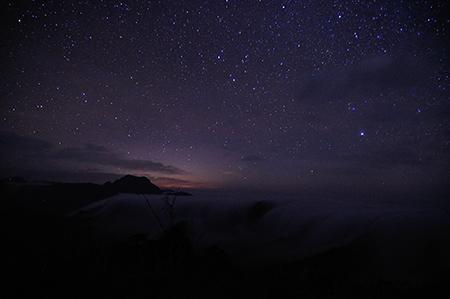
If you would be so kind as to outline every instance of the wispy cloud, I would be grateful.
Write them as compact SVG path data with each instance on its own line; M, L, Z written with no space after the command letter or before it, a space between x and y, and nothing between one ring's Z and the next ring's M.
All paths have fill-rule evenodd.
M0 132L0 160L2 164L2 172L6 172L10 169L14 169L16 172L21 170L28 171L36 171L40 169L43 172L68 172L76 170L71 167L75 161L78 165L83 165L90 169L95 168L100 168L98 172L110 172L105 169L115 168L119 168L124 171L135 171L151 173L160 173L168 175L174 175L185 174L186 172L178 167L151 160L137 159L128 158L125 154L111 150L103 146L92 144L88 144L78 147L72 147L60 148L51 143L41 139L33 137L20 136L9 132Z
M427 70L429 67L425 62L405 56L403 57L395 57L387 56L379 56L364 60L352 66L342 69L330 70L312 78L302 85L299 94L300 101L313 101L316 105L318 100L326 100L343 98L350 95L355 92L370 94L375 94L381 92L385 93L389 91L405 89L421 86L427 78Z
M79 162L96 164L97 165L117 167L124 169L155 172L159 172L169 174L183 174L185 172L177 167L150 160L136 159L130 159L120 153L111 151L104 147L90 144L87 144L82 147L75 147L65 148L57 151L52 154L52 158L57 159L69 160Z

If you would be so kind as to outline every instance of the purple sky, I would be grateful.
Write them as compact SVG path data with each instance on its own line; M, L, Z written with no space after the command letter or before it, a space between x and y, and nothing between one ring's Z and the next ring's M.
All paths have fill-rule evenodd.
M102 181L127 173L146 175L163 186L291 190L321 186L348 186L365 190L380 188L399 190L446 188L450 175L449 25L448 4L434 1L191 1L42 1L2 2L0 109L1 176L18 175L30 178L75 181Z

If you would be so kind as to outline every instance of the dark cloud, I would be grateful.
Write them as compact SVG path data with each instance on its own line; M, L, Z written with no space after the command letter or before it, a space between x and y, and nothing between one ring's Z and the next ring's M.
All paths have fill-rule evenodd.
M428 163L432 163L433 159L430 157L421 156L411 148L401 146L399 147L376 149L369 152L363 152L343 155L340 159L349 164L358 164L363 166L367 169L390 169L403 166L419 166Z
M97 183L102 184L109 181L113 181L119 178L126 174L111 173L105 172L98 170L68 170L36 169L28 169L26 173L26 179L31 180L49 182L59 182L82 183ZM19 175L24 176L23 172Z
M376 169L383 169L387 170L402 167L415 167L430 166L436 163L441 164L446 163L447 159L442 152L438 153L434 151L429 151L423 150L419 151L407 144L384 148L380 148L368 149L364 151L350 152L343 152L327 155L317 155L315 159L326 164L331 161L339 163L349 168L360 167L364 168L369 171Z
M32 137L26 137L18 135L13 133L7 132L0 132L0 153L2 154L13 153L18 151L25 152L41 153L52 149L53 145L49 142L44 140Z
M300 101L330 100L341 99L354 93L362 94L381 93L385 93L389 91L421 86L426 77L428 67L426 63L406 56L402 57L380 56L367 59L362 61L358 64L344 69L338 69L325 72L318 76L306 82L300 90L299 95Z
M171 177L150 177L151 181L158 185L159 186L163 186L167 188L174 188L172 187L181 188L190 188L201 187L201 184L196 183L189 180Z
M131 169L143 171L151 171L172 174L181 174L185 172L176 167L149 160L133 159L128 159L122 154L110 151L104 147L88 144L83 147L64 148L54 153L53 158L68 160L79 162L90 163L100 165L117 167L127 169Z
M109 150L105 147L92 144L87 144L81 147L58 148L50 143L37 138L21 136L9 133L0 133L0 143L1 147L0 151L3 170L12 168L19 169L41 169L40 173L51 172L51 173L58 172L70 173L75 170L70 168L69 162L83 163L91 168L95 166L114 167L124 170L130 170L171 174L183 174L185 172L177 167L150 160L136 159L129 159L123 154Z

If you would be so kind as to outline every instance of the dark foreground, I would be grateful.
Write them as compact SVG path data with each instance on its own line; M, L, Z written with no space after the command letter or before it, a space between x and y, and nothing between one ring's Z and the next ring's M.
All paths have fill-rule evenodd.
M81 223L65 216L68 212L94 201L111 196L114 192L97 185L84 184L72 185L23 186L19 184L1 184L1 209L0 214L2 231L2 298L439 298L447 298L450 294L450 270L430 271L429 279L421 281L386 281L369 272L372 265L364 237L346 246L307 259L286 264L247 266L236 265L220 248L210 248L201 252L194 251L187 236L188 227L186 223L173 224L159 240L150 240L138 235L120 243L94 237L89 221ZM423 272L432 266L424 264ZM436 249L430 248L430 255Z

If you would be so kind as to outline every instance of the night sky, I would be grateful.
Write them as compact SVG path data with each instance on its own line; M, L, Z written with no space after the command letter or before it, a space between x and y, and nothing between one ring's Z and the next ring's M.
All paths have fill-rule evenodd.
M366 190L428 190L445 189L450 181L450 104L449 87L450 19L445 1L241 1L1 1L0 155L2 176L18 175L31 179L46 180L103 182L120 174L146 175L161 186L279 190L299 190L303 188L348 187Z

